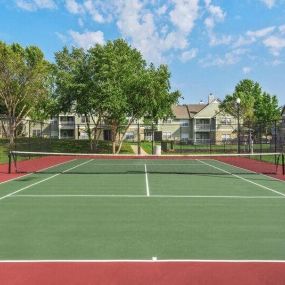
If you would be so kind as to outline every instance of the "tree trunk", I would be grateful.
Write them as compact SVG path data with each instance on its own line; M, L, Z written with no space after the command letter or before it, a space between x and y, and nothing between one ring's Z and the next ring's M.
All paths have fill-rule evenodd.
M15 141L16 127L16 123L15 118L11 117L9 119L9 146L10 150L16 149L15 148Z
M1 120L2 129L4 134L5 138L8 138L7 129L5 125L5 120Z
M99 129L99 132L98 129L98 128L101 123L101 116L100 114L96 123L95 120L94 120L92 115L89 117L91 117L94 125L94 136L92 144L93 144L93 149L96 153L97 152L97 148L99 139L102 131L102 129Z
M90 127L90 124L87 119L87 115L85 114L87 128L88 138L91 152L92 151L93 151L92 135Z
M131 120L125 129L122 135L122 138L119 138L119 144L117 152L118 155L120 153L121 149L126 133L128 130L133 121L134 120Z
M113 122L111 131L112 147L112 153L115 154L116 154L116 142L117 128L116 123L115 125Z

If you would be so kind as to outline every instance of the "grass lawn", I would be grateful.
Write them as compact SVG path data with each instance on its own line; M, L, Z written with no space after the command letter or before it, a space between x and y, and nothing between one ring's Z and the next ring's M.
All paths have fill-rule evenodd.
M30 140L27 138L21 138L16 140L16 150L21 151L32 151L51 152L84 153L91 153L90 148L89 141L85 140L55 139L47 139L31 138ZM8 140L4 139L0 139L0 163L8 163ZM98 153L112 153L112 146L110 142L100 141L98 148ZM133 152L129 143L124 143L121 150L120 154L132 154Z

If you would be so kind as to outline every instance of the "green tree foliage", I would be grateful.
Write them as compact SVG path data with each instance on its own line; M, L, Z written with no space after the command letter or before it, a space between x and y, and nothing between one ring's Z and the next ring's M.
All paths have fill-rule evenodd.
M49 88L51 65L45 60L42 52L38 47L32 46L24 48L18 44L14 44L10 45L0 42L0 103L3 108L2 110L9 120L8 134L11 146L13 145L17 128L21 123L22 118L30 117L34 118L38 117L42 118L47 115L44 111L48 103L50 92Z
M269 122L271 122L280 118L280 109L278 106L278 101L276 96L273 96L265 92L263 92L261 87L258 83L248 79L246 79L241 81L236 85L235 90L232 94L226 96L220 107L221 110L232 115L232 116L237 117L237 110L238 110L236 102L237 98L240 98L240 116L244 123Z
M96 149L96 146L100 132L98 134L98 126L101 121L102 114L102 110L101 106L102 98L101 94L97 92L97 88L96 81L94 81L94 70L90 56L90 54L82 49L74 48L70 51L66 48L56 54L56 70L55 74L56 90L56 95L58 103L58 112L73 112L85 116L87 120L87 132L89 139L91 149ZM90 119L94 126L92 129L90 125ZM97 120L95 117L96 114Z
M119 39L120 40L110 41L103 45L98 44L87 51L80 49L74 49L70 52L66 49L56 54L57 72L57 93L61 108L60 109L66 111L74 111L80 114L87 114L93 118L93 122L94 128L90 129L90 140L95 137L99 133L97 127L102 123L110 125L112 136L113 153L119 152L126 133L131 124L147 115L156 120L171 115L171 106L177 102L180 95L179 91L174 92L170 92L170 75L167 66L163 65L156 68L152 65L148 67L140 52L130 46L123 40Z
M177 102L180 96L180 92L170 92L170 74L167 67L163 65L156 68L152 65L148 67L140 52L130 46L124 40L109 41L105 46L97 45L90 50L94 62L95 70L94 75L98 83L98 92L104 94L103 105L105 121L111 125L112 140L113 146L113 154L118 144L118 148L117 152L119 152L125 135L130 125L147 115L155 119L157 119L168 116L171 112L171 106Z

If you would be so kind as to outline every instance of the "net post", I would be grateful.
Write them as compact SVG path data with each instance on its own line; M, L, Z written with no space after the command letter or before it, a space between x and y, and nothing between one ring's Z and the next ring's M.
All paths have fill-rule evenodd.
M8 173L11 174L11 165L12 161L11 156L11 151L9 151L8 156Z
M285 154L283 151L282 155L282 159L281 157L282 163L282 174L285 175Z

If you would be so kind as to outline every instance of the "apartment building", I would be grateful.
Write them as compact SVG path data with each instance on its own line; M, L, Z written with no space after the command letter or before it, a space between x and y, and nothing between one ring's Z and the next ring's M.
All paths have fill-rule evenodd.
M129 127L125 135L125 140L132 141L137 141L139 135L141 140L152 140L153 134L160 133L163 141L181 141L186 143L195 144L219 143L236 139L237 133L237 120L231 116L221 113L219 109L220 100L215 98L213 95L209 95L207 103L201 102L198 104L188 104L173 106L173 117L166 120L160 120L158 124L152 125L144 124L144 120L137 121ZM88 139L87 127L88 117L72 113L61 114L44 123L32 122L26 129L25 134L35 137L41 136L44 137L50 137L62 139ZM111 140L111 129L106 125L102 124L100 140Z
M173 109L174 118L161 125L160 129L162 133L163 138L169 140L179 140L194 144L220 143L236 139L237 120L232 116L222 113L219 108L220 100L216 99L213 95L209 95L207 103L201 102L198 104L193 104L174 106Z

